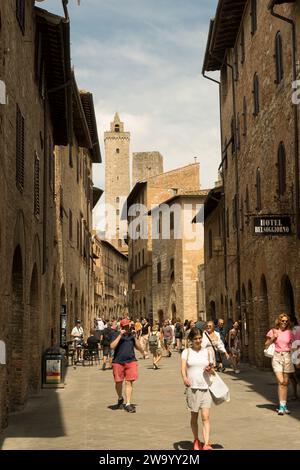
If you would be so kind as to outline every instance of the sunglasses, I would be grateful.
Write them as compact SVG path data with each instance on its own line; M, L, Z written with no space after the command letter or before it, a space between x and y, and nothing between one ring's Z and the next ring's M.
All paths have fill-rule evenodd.
M281 320L281 323L288 323L288 320Z

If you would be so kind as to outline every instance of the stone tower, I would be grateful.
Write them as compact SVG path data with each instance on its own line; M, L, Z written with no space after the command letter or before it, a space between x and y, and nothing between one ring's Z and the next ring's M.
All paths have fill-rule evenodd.
M105 191L106 213L106 238L112 242L120 251L125 252L129 250L124 241L127 231L127 221L121 221L122 209L130 191L130 171L129 156L130 132L124 132L124 123L120 121L118 113L116 113L113 121L110 125L110 131L105 132L104 136L105 150Z
M157 176L159 174L163 173L163 156L159 152L155 151L153 152L143 152L133 153L132 169L133 187L139 181L145 180L153 176Z

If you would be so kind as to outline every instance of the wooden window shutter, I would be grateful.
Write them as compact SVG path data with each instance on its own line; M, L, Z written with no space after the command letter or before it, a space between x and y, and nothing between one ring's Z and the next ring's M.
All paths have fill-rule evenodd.
M37 155L38 154L35 154L34 173L34 215L39 218L40 212L40 161Z
M17 104L16 111L16 184L18 189L22 192L24 188L24 160L25 150L24 141L25 137L24 132L24 118L21 113L19 106Z

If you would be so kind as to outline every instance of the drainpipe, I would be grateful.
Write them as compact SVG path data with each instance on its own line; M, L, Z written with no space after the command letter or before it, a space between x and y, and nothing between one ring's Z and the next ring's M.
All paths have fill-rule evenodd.
M225 65L231 69L232 74L232 86L233 108L234 130L235 152L234 159L235 157L235 169L236 191L237 202L236 207L236 227L237 233L236 240L237 262L237 279L238 297L237 301L238 305L239 314L241 317L241 273L240 250L240 234L239 211L239 206L240 202L239 193L239 174L238 170L237 147L236 148L237 140L237 121L236 102L235 85L234 70L233 66L226 61L221 60L210 51L211 57L218 61L221 65Z
M296 235L299 240L300 238L300 208L299 195L300 191L299 176L299 124L298 109L297 104L292 103L293 108L294 120L294 157L295 173L295 199L296 221ZM293 82L297 81L297 61L296 32L296 26L295 21L289 18L283 16L279 14L274 11L275 4L275 0L271 0L268 6L271 15L291 25L292 29L292 68Z
M202 70L202 74L204 78L218 84L219 92L219 105L220 127L221 151L221 163L218 169L219 171L221 168L221 173L223 189L223 235L224 257L224 280L226 296L226 309L229 316L229 306L228 285L227 262L227 242L226 231L227 233L226 226L226 211L225 188L225 181L223 167L224 162L222 146L223 144L223 131L221 115L222 108L221 97L221 91L220 82L206 75L204 68ZM228 142L227 146L230 144Z

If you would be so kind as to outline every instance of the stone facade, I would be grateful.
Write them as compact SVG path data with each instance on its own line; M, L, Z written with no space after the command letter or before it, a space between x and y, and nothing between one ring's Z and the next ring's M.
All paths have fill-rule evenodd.
M102 240L95 235L93 239L94 271L95 285L95 317L101 317L105 319L120 318L128 315L128 258L123 253L119 251L111 244L107 240Z
M53 150L55 146L65 147L72 142L72 80L69 47L69 22L34 6L34 1L17 2L8 0L0 4L0 80L6 84L6 104L0 104L0 185L1 189L0 212L0 274L1 278L0 295L0 340L6 344L6 365L0 365L0 428L6 425L9 412L24 406L29 395L38 391L41 385L41 371L42 355L46 348L60 342L60 322L61 294L65 286L65 301L71 298L70 289L71 281L75 292L76 284L66 270L78 269L70 263L62 268L66 238L59 233L68 230L66 221L68 205L62 205L57 191L58 187L68 188L70 173L61 172L61 178L69 178L60 182L55 170L63 169L64 163L58 161L62 154ZM57 217L57 204L63 212L63 222ZM85 131L89 132L85 122Z
M204 63L204 71L221 70L221 83L220 90L223 164L222 171L224 196L206 219L205 244L209 245L209 235L213 240L221 235L223 245L218 257L214 252L206 264L207 307L213 316L228 316L241 320L245 355L254 363L261 366L268 363L263 356L263 348L266 331L272 326L277 315L283 311L300 320L299 232L299 134L298 107L292 104L292 81L300 78L299 67L296 63L296 75L293 74L293 49L291 24L274 17L268 9L269 0L240 2L233 18L226 18L225 7L233 6L234 2L227 0L219 0L219 13L210 32ZM291 234L284 236L254 235L254 217L287 216L291 222ZM274 11L291 19L298 25L300 20L300 8L298 2L279 2L274 0ZM300 48L300 35L296 27L296 49ZM216 43L227 44L217 49Z
M158 152L140 152L136 153L133 153L132 160L132 187L139 181L146 180L153 176L163 173L163 156Z
M121 220L121 216L123 205L130 191L130 170L129 157L130 133L124 131L124 125L120 120L117 112L111 125L110 131L105 132L104 136L105 150L105 190L106 218L106 238L112 242L117 248L125 253L127 252L127 246L124 240L127 234L127 226L126 221Z
M177 192L181 190L190 191L199 190L200 183L199 164L192 164L187 166L152 177L145 181L137 183L131 192L127 200L128 214L128 223L130 223L128 246L129 276L130 314L134 318L147 317L152 320L157 314L153 309L153 294L152 290L153 274L152 241L152 218L142 216L154 207L171 198ZM131 212L131 207L137 204L142 204L144 207L140 216L135 211ZM136 233L145 229L145 236Z
M198 293L198 266L204 262L204 233L202 224L192 224L193 219L203 205L207 192L201 190L187 193L183 191L156 208L152 210L152 227L159 222L158 236L153 238L152 243L152 287L153 319L161 321L167 318L174 320L180 318L183 323L185 319L197 320L199 316Z

